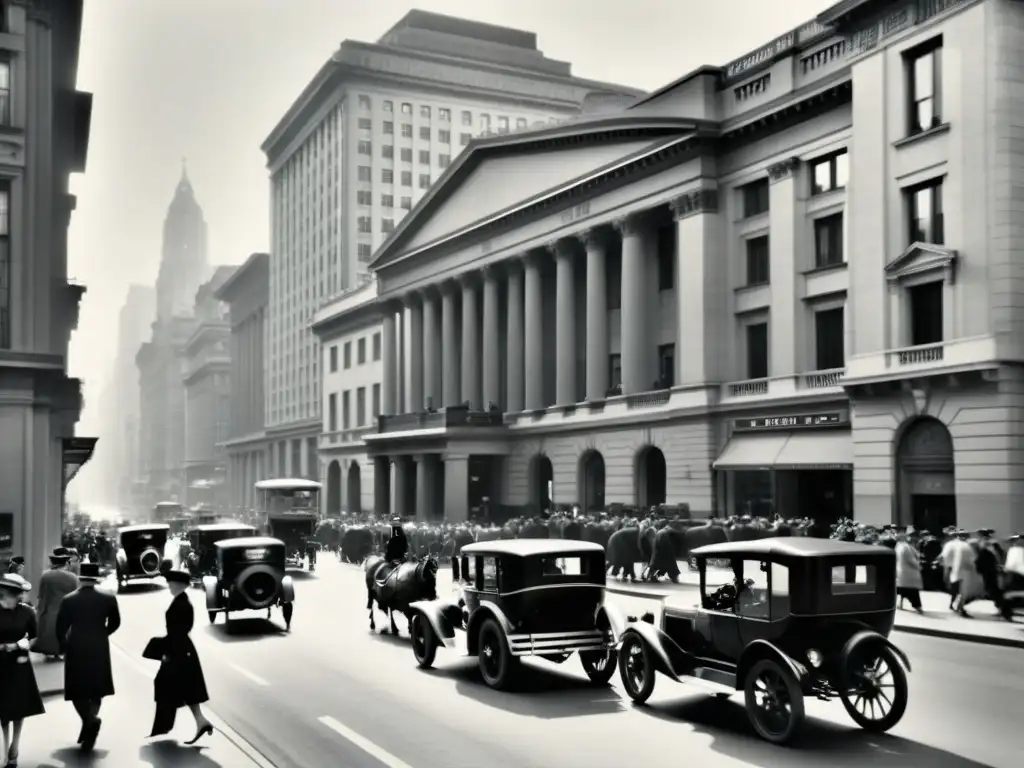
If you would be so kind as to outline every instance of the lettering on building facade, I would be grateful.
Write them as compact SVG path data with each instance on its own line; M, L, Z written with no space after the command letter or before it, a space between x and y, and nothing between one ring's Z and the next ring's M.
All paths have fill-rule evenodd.
M755 431L796 429L820 427L833 427L846 424L848 420L839 412L825 412L821 413L801 414L788 416L762 417L735 420L733 426L734 431Z

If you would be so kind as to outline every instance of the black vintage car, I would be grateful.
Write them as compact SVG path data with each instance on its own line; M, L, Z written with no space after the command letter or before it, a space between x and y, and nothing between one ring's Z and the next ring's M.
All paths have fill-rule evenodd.
M269 512L267 523L269 535L284 542L287 552L287 563L288 567L303 568L308 557L309 571L315 571L318 547L315 538L319 517L315 512L306 511Z
M281 607L286 630L290 629L295 596L292 579L285 572L286 545L278 539L266 537L247 537L219 541L215 544L217 561L216 573L203 577L202 581L205 592L208 615L211 623L215 623L218 613L224 613L225 624L229 624L231 613L241 611L265 611L269 620L273 606Z
M215 574L217 569L217 552L215 544L220 541L255 536L257 532L254 526L239 523L218 523L194 527L188 532L189 552L186 561L188 569L192 576L194 585L198 585L204 576Z
M170 526L163 524L144 524L120 528L118 532L118 548L115 558L115 568L119 592L129 581L144 579L153 579L160 576Z
M476 657L485 684L498 689L509 687L514 681L518 665L523 656L536 656L560 664L578 651L585 672L594 683L606 684L614 674L617 656L615 638L625 625L625 618L611 606L604 604L606 567L604 547L595 543L567 540L523 539L472 543L462 548L460 557L452 560L453 578L460 594L451 598L412 603L411 633L415 658L420 668L432 667L438 647L453 648Z
M743 691L748 716L757 734L772 743L786 743L798 733L804 719L804 697L841 700L849 715L861 728L885 733L899 722L907 707L909 660L889 639L896 611L895 556L890 548L827 540L793 537L709 545L693 550L700 573L701 605L689 609L666 603L659 626L650 613L638 621L631 618L620 639L619 666L624 689L634 702L644 703L653 691L657 672L677 681L689 681L722 697ZM729 561L728 572L715 580L706 566L709 558Z

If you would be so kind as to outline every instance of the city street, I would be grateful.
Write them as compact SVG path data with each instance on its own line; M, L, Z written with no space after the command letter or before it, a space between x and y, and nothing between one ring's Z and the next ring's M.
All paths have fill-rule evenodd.
M617 675L611 687L593 688L574 657L561 666L528 661L526 678L518 693L492 692L479 681L474 660L438 655L437 670L418 671L407 641L369 633L362 571L324 554L314 575L295 573L297 599L292 633L283 633L279 613L269 623L259 614L234 619L230 636L221 620L209 626L201 591L191 590L197 620L193 637L202 658L212 699L209 708L276 765L312 768L341 764L349 768L470 768L591 767L629 765L657 768L690 764L707 768L733 766L881 766L1007 767L1019 764L1019 711L1024 689L1020 651L896 633L894 638L913 662L909 708L900 726L887 736L871 736L854 727L840 704L807 701L808 725L801 744L788 749L773 747L753 737L738 697L722 702L661 678L648 708L634 708L619 688ZM163 616L169 597L162 585L139 585L120 596L123 626L114 642L137 660L149 637L163 633ZM650 610L651 601L612 597L628 613Z

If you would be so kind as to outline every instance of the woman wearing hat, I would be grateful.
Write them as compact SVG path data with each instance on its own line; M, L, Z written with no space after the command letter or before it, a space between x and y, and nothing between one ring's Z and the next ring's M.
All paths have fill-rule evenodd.
M17 768L19 745L24 718L43 714L44 708L29 657L29 643L37 636L37 623L35 611L20 601L32 586L19 575L8 573L0 577L0 723L3 735L3 749L0 764L9 768Z

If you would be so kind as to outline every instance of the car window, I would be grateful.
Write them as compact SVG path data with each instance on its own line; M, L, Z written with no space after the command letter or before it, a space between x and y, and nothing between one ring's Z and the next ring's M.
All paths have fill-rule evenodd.
M869 594L874 593L876 588L876 574L874 565L841 565L832 567L831 589L832 595Z
M729 560L723 560L713 565L708 561L705 570L705 580L706 590L710 592L726 584L734 582L734 573Z
M541 571L543 575L578 576L583 576L586 572L586 564L582 558L578 556L560 557L562 556L553 556L541 558Z
M790 571L788 567L774 562L771 566L771 588L770 599L772 620L776 620L789 615L790 611Z
M747 618L763 619L767 620L769 616L768 577L768 563L755 560L744 560L742 571L743 578L739 585L737 601L737 614Z
M478 583L481 589L485 591L498 592L498 570L497 559L493 557L478 558L478 562L482 560L481 571L481 579Z
M466 582L468 585L475 586L476 582L476 558L463 557L461 563L462 568L460 576L462 581Z

